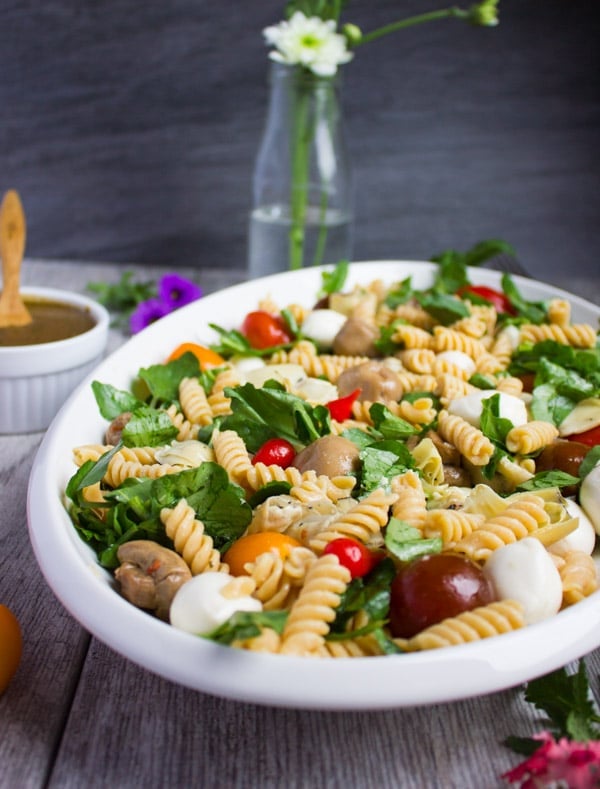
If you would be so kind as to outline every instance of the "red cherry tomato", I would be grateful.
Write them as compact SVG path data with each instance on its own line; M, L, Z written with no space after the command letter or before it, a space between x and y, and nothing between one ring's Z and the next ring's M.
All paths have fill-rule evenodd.
M242 324L241 332L247 339L252 347L258 349L263 349L279 345L291 343L292 337L284 321L280 316L271 314L265 311L260 310L248 313Z
M268 465L276 465L282 468L286 468L290 466L296 454L295 450L292 444L285 439L277 438L273 438L266 441L255 454L252 459L253 465L259 462Z
M332 418L337 421L343 421L350 418L353 404L359 396L361 390L360 388L355 390L346 396L326 403L326 406L329 411Z
M578 442L592 447L600 444L600 425L587 431L569 436L569 440Z
M376 557L361 543L351 538L342 537L333 540L327 544L323 552L325 554L332 554L338 557L339 563L350 571L352 578L362 577L368 573L374 567L377 562Z
M498 313L507 313L512 315L516 314L514 309L507 296L502 292L486 286L479 286L469 285L463 287L458 290L458 295L468 298L469 293L474 294L490 302L496 309Z

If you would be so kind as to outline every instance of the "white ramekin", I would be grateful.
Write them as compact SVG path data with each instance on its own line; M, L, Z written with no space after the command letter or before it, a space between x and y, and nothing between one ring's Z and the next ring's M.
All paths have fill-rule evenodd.
M101 360L106 349L110 319L107 310L97 302L85 296L57 289L38 287L25 287L20 290L25 299L43 299L61 302L89 310L96 323L90 330L65 340L22 346L0 346L0 434L26 433L45 430L70 394Z

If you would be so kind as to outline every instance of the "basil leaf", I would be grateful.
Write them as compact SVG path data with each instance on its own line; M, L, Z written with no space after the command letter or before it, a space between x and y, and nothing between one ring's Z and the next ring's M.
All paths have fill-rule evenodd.
M96 380L91 383L92 390L100 412L103 418L111 421L123 413L132 411L144 404L129 392L120 390L109 384L104 384Z
M407 303L413 294L412 285L412 278L408 277L390 289L385 299L385 303L390 309L394 309L398 306Z
M579 467L579 477L582 481L600 462L600 445L596 445L587 453Z
M341 597L340 603L336 610L336 615L330 629L330 634L338 634L344 638L352 638L355 631L348 631L346 627L349 620L359 611L363 611L367 614L369 621L369 630L373 631L382 626L389 616L390 594L391 583L396 573L394 562L389 558L385 558L369 573L362 578L353 579Z
M125 425L122 432L122 443L127 447L161 446L167 444L178 436L178 430L173 424L168 414L163 410L143 406L134 410L130 419Z
M432 538L423 538L420 531L404 521L392 517L387 525L385 533L385 545L387 550L400 561L408 563L421 556L441 552L443 546L442 539L438 537Z
M358 454L362 464L360 495L363 496L378 488L390 489L391 479L395 476L415 467L415 462L413 456L405 445L398 441L392 440L384 440L366 447Z
M529 323L539 324L545 322L547 313L547 306L546 302L529 302L523 297L509 274L503 273L501 281L503 291L516 311L519 316L526 319Z
M420 305L441 324L448 325L462 318L469 316L470 312L466 304L454 296L434 291L433 292L422 294L418 294L416 298Z
M139 370L139 377L146 385L153 399L153 403L172 402L178 398L179 385L182 379L188 377L197 377L200 372L200 366L197 357L192 353L187 351L178 358L165 364L158 364Z
M482 401L482 411L480 421L480 428L484 435L493 442L505 448L506 435L513 427L513 423L508 419L499 416L500 404L500 395L496 394Z
M322 286L319 292L320 297L341 291L346 281L349 270L349 262L346 260L341 260L332 271L322 271Z
M549 470L551 471L540 472L530 479L518 485L516 490L523 491L533 491L548 488L560 488L572 485L576 485L580 482L580 478L559 470Z
M405 439L420 432L414 425L395 415L382 403L377 402L372 404L369 411L375 429L382 435L384 439Z
M269 628L281 634L288 616L288 611L261 611L257 612L241 611L236 611L227 621L203 637L223 645L229 645L235 640L243 641L259 636L263 628Z

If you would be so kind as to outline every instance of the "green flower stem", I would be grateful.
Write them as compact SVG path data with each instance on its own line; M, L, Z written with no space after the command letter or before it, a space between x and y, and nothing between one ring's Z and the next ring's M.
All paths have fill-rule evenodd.
M354 47L367 43L399 30L420 24L432 21L449 18L454 18L465 19L469 17L468 12L456 7L450 7L450 8L433 11L407 18L387 25L379 28L369 33L363 35Z
M292 136L290 198L291 223L289 234L289 268L293 270L300 269L303 264L305 237L305 226L308 185L309 153L312 137L312 133L309 127L310 92L300 86L293 100L293 109L294 119L292 125L293 132Z

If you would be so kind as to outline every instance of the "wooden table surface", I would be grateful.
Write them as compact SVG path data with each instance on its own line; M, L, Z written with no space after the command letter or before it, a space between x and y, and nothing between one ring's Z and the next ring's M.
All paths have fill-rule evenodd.
M21 622L24 638L23 658L15 678L0 699L0 787L165 787L375 787L484 789L506 785L498 776L521 760L501 743L510 734L530 735L541 729L539 715L524 701L519 688L449 704L387 711L353 712L297 711L230 701L186 689L134 665L91 636L67 612L48 587L36 563L28 537L26 514L26 495L29 473L43 434L0 436L0 602L10 607ZM138 267L34 260L25 264L24 283L63 287L84 293L88 281L117 281L125 268L142 278L155 279L164 271ZM180 270L196 279L208 292L246 278L243 271ZM600 304L599 279L574 276L556 283ZM585 658L595 692L600 671L600 649ZM122 335L111 333L110 349L124 340Z

